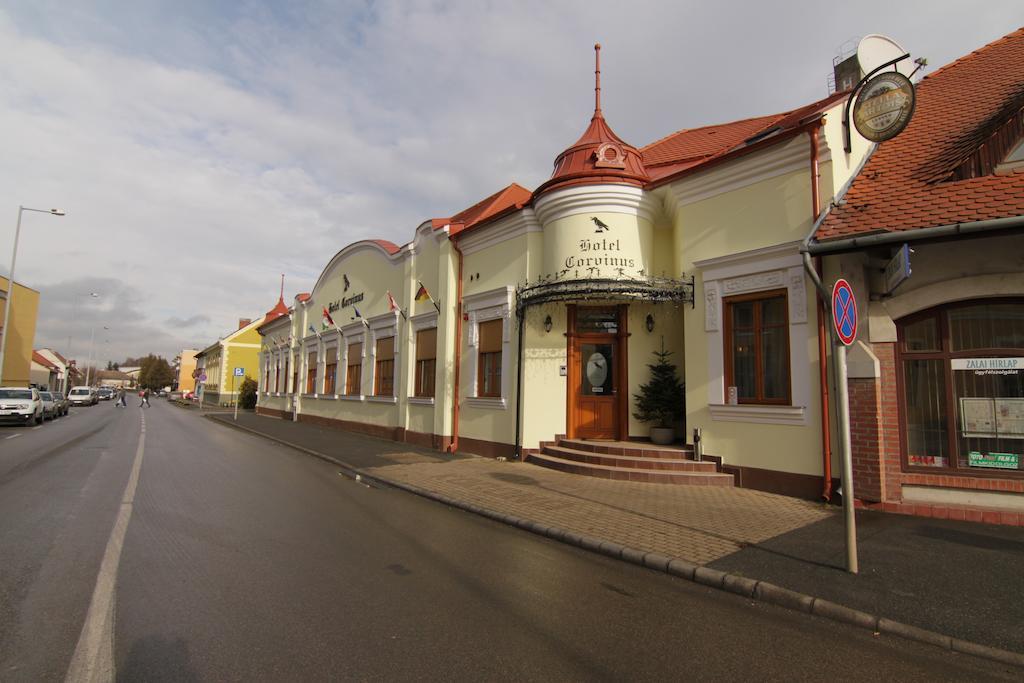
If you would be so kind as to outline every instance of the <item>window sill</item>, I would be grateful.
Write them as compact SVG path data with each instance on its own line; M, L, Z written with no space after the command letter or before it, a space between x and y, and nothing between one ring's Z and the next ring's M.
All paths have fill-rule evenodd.
M806 408L802 406L773 405L733 404L710 404L709 409L712 419L716 421L725 421L768 424L801 425L806 424Z
M434 406L435 404L435 397L413 397L409 397L408 402L413 405Z
M364 400L364 397L361 395L350 395L346 394L344 395L339 395L338 398L339 400L354 401L358 401L360 402Z
M507 408L507 404L505 399L501 397L465 397L464 404L469 407L491 409L498 409L503 410Z
M367 396L366 400L370 402L393 404L397 404L397 398L393 396L375 396Z

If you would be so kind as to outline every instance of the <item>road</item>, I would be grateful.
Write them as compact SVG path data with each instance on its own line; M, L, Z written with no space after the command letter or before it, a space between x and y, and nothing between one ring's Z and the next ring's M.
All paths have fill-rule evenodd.
M157 399L149 410L101 403L39 428L0 427L0 681L83 680L91 670L100 679L189 681L394 680L729 680L752 677L774 680L1019 680L1019 670L779 609L569 547L395 490L369 487L341 475L335 466L223 426Z

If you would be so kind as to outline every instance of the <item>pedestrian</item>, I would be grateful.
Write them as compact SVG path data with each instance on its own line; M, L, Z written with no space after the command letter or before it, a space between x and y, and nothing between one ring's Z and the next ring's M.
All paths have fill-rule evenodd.
M126 393L123 386L119 390L119 399L121 407L126 407Z
M138 394L140 399L140 403L139 408L143 407L145 403L145 394L144 389L140 389Z
M147 388L144 391L143 398L146 408L151 407L150 404L149 400L150 394L150 390L151 389Z

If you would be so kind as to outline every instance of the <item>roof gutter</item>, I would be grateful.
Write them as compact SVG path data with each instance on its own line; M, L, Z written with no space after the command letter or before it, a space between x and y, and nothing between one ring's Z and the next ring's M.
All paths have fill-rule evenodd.
M885 245L908 242L912 242L956 236L981 234L1024 227L1024 216L1017 216L949 224L938 226L901 231L878 233L822 242L812 242L810 238L800 250L813 255L834 254ZM816 224L812 236L823 221L827 212Z

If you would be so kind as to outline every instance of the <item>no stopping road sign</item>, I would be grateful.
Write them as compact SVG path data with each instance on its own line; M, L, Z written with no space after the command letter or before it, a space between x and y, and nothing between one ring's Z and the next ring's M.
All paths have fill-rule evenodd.
M835 283L832 294L832 316L834 328L841 342L846 346L850 346L856 338L858 325L858 314L856 302L852 288L845 279L840 278Z

